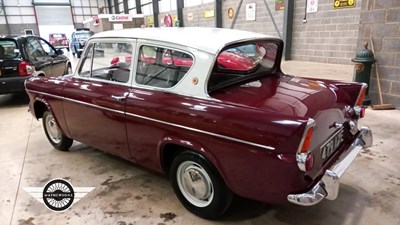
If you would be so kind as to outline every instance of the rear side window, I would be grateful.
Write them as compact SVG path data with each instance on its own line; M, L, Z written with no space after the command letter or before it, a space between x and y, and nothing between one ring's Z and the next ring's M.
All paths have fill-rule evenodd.
M142 85L163 88L169 88L173 87L180 81L193 65L193 60L192 56L186 53L179 51L160 47L150 46L146 46L144 45L140 47L136 78L136 83Z
M7 39L0 39L0 59L11 59L17 57L19 54L19 50L18 50L16 41Z

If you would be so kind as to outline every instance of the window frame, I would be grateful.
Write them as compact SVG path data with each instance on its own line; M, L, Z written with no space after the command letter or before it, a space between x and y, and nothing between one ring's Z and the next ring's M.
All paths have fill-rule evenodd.
M81 79L89 81L102 82L104 83L115 84L123 86L127 86L131 87L132 85L132 80L134 80L133 75L134 71L136 74L136 68L134 67L136 60L137 51L136 47L137 39L123 38L100 38L96 39L93 39L88 41L84 48L82 56L77 66L77 69L74 74L74 78ZM124 43L131 44L132 46L132 61L130 67L129 79L127 82L123 82L108 80L97 78L92 77L92 73L94 56L95 46L92 49L92 54L90 58L90 76L88 77L81 76L79 73L83 65L83 58L86 57L89 52L89 47L96 44L100 44L98 43L112 43L110 44Z

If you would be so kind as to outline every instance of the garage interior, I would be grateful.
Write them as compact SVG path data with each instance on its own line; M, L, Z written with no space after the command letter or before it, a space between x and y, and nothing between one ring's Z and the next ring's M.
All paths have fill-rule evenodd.
M312 207L270 205L236 197L227 215L216 221L208 221L192 215L179 202L170 186L168 178L88 146L75 142L69 152L56 151L48 142L44 134L41 122L34 119L28 111L28 99L25 93L0 95L0 206L1 224L132 224L340 224L400 224L400 218L396 212L400 207L400 153L396 150L400 143L397 132L400 128L400 113L398 109L377 111L369 108L360 123L373 129L374 135L374 145L360 154L341 180L339 197L334 201L324 201ZM380 66L383 101L400 108L400 1L357 0L354 7L335 8L333 0L306 1L282 0L163 0L159 1L143 0L0 0L0 35L22 35L32 33L47 39L50 32L61 32L70 37L75 28L89 27L97 33L102 31L96 23L96 19L103 18L109 29L115 29L130 27L158 27L167 26L165 18L170 16L172 20L171 26L201 26L240 29L262 33L282 38L286 42L285 59L282 66L285 73L299 76L350 81L354 80L354 64L352 60L361 49L364 43L373 40L376 48L375 56ZM95 188L65 212L52 212L23 189L29 187L41 187L54 177L68 180L76 187L91 187ZM377 80L374 65L371 75L369 94L374 105L379 103ZM109 22L109 15L130 14L132 22ZM248 4L256 4L254 19L245 13ZM74 69L79 59L64 51L71 61ZM308 5L316 1L317 11Z

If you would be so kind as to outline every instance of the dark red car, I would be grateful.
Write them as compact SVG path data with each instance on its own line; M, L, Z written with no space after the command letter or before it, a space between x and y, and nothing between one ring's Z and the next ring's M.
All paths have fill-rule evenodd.
M66 33L53 33L49 34L49 40L50 44L54 46L56 48L66 48L68 52L69 50L69 42L65 34Z
M30 99L30 110L35 118L42 119L44 129L49 141L56 149L67 150L75 140L129 160L142 166L167 175L178 198L189 211L203 218L214 218L222 215L228 208L234 194L263 202L284 204L291 203L306 206L317 204L324 199L334 200L339 192L339 179L363 147L369 147L372 143L372 131L366 127L358 127L358 120L364 116L364 109L361 105L366 89L366 84L302 78L286 75L280 69L283 46L282 40L260 34L236 30L207 28L150 28L102 32L95 35L90 39L74 74L58 78L32 77L25 83ZM130 51L119 51L122 44ZM227 68L227 61L235 62ZM109 63L117 58L118 62Z

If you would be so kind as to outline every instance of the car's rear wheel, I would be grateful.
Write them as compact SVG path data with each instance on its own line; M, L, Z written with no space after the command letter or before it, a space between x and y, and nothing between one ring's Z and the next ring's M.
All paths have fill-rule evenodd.
M178 155L173 161L171 166L170 175L172 186L178 198L186 209L200 217L208 219L212 219L220 216L229 208L233 195L222 179L218 172L211 163L202 156L196 153L187 151Z
M66 151L70 148L73 142L73 140L65 136L60 129L53 115L49 111L45 111L43 115L42 121L45 133L49 141L57 150Z

